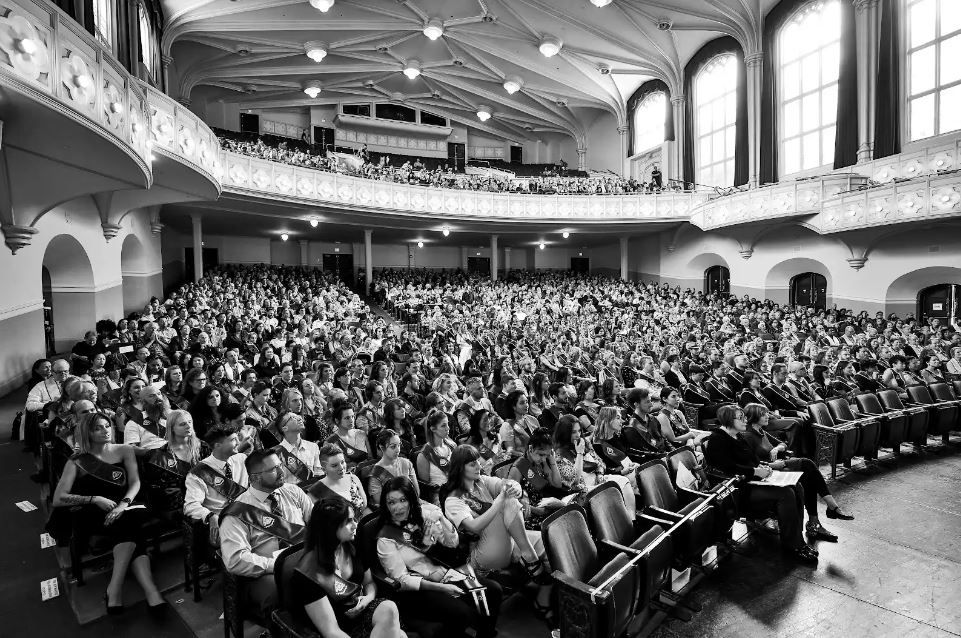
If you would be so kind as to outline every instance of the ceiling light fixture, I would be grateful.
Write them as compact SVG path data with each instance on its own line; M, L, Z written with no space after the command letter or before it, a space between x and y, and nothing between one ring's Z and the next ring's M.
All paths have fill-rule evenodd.
M308 57L315 62L320 62L328 55L328 47L327 43L319 41L310 41L304 44L305 53Z
M521 89L523 85L523 81L519 77L515 76L512 76L507 78L503 84L503 88L507 91L507 93L512 95Z
M476 115L480 121L485 122L492 116L492 110L490 106L484 105L479 105Z
M321 83L317 80L309 80L303 84L303 92L313 99L317 97L321 92Z
M611 4L612 0L590 0L591 2L595 7L602 8L610 4Z
M540 42L538 48L542 55L548 58L552 57L558 53L559 53L562 47L562 42L557 38L553 36L545 36Z
M545 248L545 244L546 243L542 242L538 244L540 245L539 246L540 250L544 250Z
M562 233L562 237L565 239L568 239L570 235L570 233L566 231Z
M286 242L288 240L289 236L287 233L282 233L281 236L282 241Z
M423 248L424 246L424 242L422 241L418 241L417 243L417 247L419 248Z
M434 41L441 37L444 32L443 23L437 19L431 19L426 25L423 30L423 34L430 40Z
M449 236L450 232L449 228L446 226L442 228L442 233L445 237Z
M317 219L311 219L309 223L312 228L316 228L317 227L319 223Z
M403 73L411 80L416 79L420 75L421 71L421 66L419 61L415 59L407 60Z
M335 0L309 0L310 5L316 9L320 11L325 13L335 4Z

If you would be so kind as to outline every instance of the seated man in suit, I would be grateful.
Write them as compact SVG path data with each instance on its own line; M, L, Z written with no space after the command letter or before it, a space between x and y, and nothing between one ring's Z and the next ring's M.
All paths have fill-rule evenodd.
M222 425L208 429L206 440L212 451L210 455L199 462L188 474L185 481L184 515L195 521L207 523L209 527L209 536L211 545L218 545L219 533L219 515L226 505L235 499L247 489L248 479L245 465L246 455L236 452L238 445L238 436L232 428Z
M220 545L225 567L229 573L250 579L245 585L246 603L253 605L262 618L267 618L277 603L277 593L273 575L275 559L282 550L303 540L306 522L310 517L314 502L301 488L284 482L283 465L277 454L270 450L254 451L247 459L245 465L251 486L220 514Z
M704 384L713 402L719 404L736 402L737 396L733 389L729 386L726 377L729 370L727 364L722 361L717 361L712 363L711 378Z
M788 367L783 363L775 363L771 369L771 375L772 381L762 389L762 394L783 417L794 417L801 421L800 435L795 438L791 446L792 450L801 455L811 454L814 450L814 443L813 430L808 426L811 419L807 412L807 406L809 402L801 400L789 392L787 385ZM774 425L769 424L769 429Z

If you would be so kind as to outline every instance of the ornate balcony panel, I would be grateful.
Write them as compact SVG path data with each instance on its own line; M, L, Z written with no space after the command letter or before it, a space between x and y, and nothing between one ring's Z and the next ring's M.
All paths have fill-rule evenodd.
M310 205L365 210L378 210L400 214L446 218L542 220L562 220L575 218L581 221L614 222L629 220L686 220L694 208L707 201L707 195L696 193L670 193L658 195L617 195L595 196L561 195L534 195L435 188L372 180L269 161L233 153L227 151L224 155L223 187L226 192L299 202Z
M141 87L146 94L150 113L150 138L153 150L167 155L201 174L214 185L219 195L224 170L223 161L223 154L216 136L203 121L187 108L149 85L142 83Z
M75 22L50 3L39 0L0 0L0 83L4 90L13 91L55 110L109 139L136 160L149 183L150 175L146 123L148 119L145 96L137 81L117 62L111 58L95 40Z
M899 154L858 165L849 169L865 174L873 181L884 184L895 180L912 179L926 175L932 175L958 169L961 165L961 136L957 132L922 141L926 146L917 149L918 143L908 145L908 150Z
M827 203L841 194L865 184L867 179L861 175L837 174L773 185L716 198L698 207L690 216L691 223L705 230L775 219L784 219L818 213Z
M856 229L924 220L930 220L961 215L961 174L956 173L948 175L935 175L917 178L908 182L893 183L861 191L843 194L825 205L822 211L811 220L811 225L823 234L827 234Z

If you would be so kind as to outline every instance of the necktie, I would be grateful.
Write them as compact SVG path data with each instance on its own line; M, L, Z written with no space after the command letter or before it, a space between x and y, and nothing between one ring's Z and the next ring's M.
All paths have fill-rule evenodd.
M223 473L225 478L229 480L233 480L233 477L231 468L229 464L229 462L225 463L225 464Z
M275 494L271 493L266 500L270 508L271 513L280 518L284 518L283 511L280 506L279 500Z

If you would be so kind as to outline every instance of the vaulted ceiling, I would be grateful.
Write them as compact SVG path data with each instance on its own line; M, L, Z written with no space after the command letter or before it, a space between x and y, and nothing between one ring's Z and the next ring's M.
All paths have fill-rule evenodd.
M748 53L759 50L762 17L777 0L614 0L600 8L586 0L338 0L324 13L305 0L163 0L167 20L162 51L174 59L169 92L175 97L234 103L241 108L288 109L355 101L389 101L422 108L498 137L519 141L537 139L541 133L561 133L582 141L589 126L603 111L613 114L618 125L626 124L626 100L641 83L654 77L664 80L674 93L681 93L683 65L702 44L723 34L735 37ZM327 54L319 63L307 57L304 44L318 41L326 44ZM549 37L560 41L560 52L550 58L541 54L537 47ZM303 93L304 82L318 80L322 92L314 100ZM412 59L419 63L421 75L410 80L402 71ZM484 124L475 116L480 104L492 107L493 117ZM423 34L427 24L442 26L443 34L434 41ZM518 80L522 88L510 95L502 85L509 79Z

